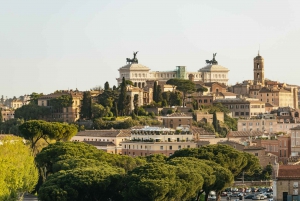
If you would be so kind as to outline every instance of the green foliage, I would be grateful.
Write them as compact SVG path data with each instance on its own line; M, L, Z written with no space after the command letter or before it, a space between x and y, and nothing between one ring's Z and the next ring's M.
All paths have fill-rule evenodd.
M124 76L121 84L120 92L118 100L118 110L119 110L118 114L122 116L125 115L125 111L126 107L125 109L126 101L126 84Z
M43 97L43 93L37 94L39 93L33 92L30 96L29 94L30 97L29 104L38 105L38 100L42 95Z
M24 119L25 121L30 120L36 120L41 118L50 114L50 108L41 106L39 106L36 104L27 104L29 105L24 105L21 107L15 110L15 118Z
M64 123L52 122L48 122L40 120L31 120L26 122L19 126L19 129L23 137L29 141L33 150L36 151L36 145L39 140L43 139L46 141L49 139L58 140L56 141L64 140L68 140L72 137L77 133L77 127L74 125L69 125Z
M170 165L162 163L150 163L143 166L136 168L132 171L128 173L125 182L127 185L123 193L124 197L124 200L140 201L141 200L147 201L160 200L180 200L181 196L183 196L186 186L184 186L185 183L181 182L179 178L176 173L179 172L175 166Z
M109 83L107 82L105 82L104 86L104 90L110 90Z
M61 200L70 201L95 200L107 200L113 196L117 192L113 192L111 187L115 185L115 177L125 172L123 170L113 167L106 164L102 164L101 166L90 168L76 169L65 171L58 172L48 178L46 182L42 186L39 191L38 195L40 200L45 201L63 201Z
M206 130L206 131L215 133L215 130L212 124L210 123L202 122L198 122L197 125L199 127L201 127Z
M0 126L3 121L2 110L2 109L1 107L0 110Z
M93 103L91 107L92 113L93 118L97 118L106 117L112 116L112 114L109 107L105 106L107 107L102 106L101 104Z
M177 157L194 157L200 159L209 160L215 162L225 168L229 169L234 176L235 176L239 175L242 171L249 172L253 171L253 167L252 169L253 165L255 168L259 166L259 162L258 159L250 158L250 161L249 159L249 155L244 154L244 152L241 152L237 150L230 146L226 145L217 144L215 145L209 145L203 146L200 148L183 149L175 152L171 157L170 155L170 159Z
M137 115L138 115L138 111L139 105L138 104L139 96L140 95L136 94L135 93L133 101L134 109L133 113Z
M90 91L85 91L84 93L83 91L83 96L81 108L80 112L81 118L90 119L91 119L92 115L92 110L91 108L92 100Z
M12 134L19 136L21 135L20 131L19 130L19 126L24 123L24 120L23 119L13 118L15 119L10 119L4 122L0 123L0 127L1 133Z
M22 197L25 192L31 192L34 188L37 182L38 178L38 172L36 168L32 154L30 149L26 146L21 138L17 137L8 136L1 139L0 150L0 187L0 200L18 200L20 196Z
M61 96L51 99L50 100L50 106L54 107L53 108L53 109L57 109L61 108L70 107L73 103L73 99L71 95L61 95Z

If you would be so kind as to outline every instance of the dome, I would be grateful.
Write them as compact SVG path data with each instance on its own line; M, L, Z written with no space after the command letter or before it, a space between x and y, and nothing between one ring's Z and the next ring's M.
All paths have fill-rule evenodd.
M228 68L224 67L220 65L214 65L210 64L200 69L198 72L216 72L220 71L224 72L224 71L228 72L229 71Z
M263 60L263 58L264 57L260 56L259 52L258 55L253 59L256 60Z

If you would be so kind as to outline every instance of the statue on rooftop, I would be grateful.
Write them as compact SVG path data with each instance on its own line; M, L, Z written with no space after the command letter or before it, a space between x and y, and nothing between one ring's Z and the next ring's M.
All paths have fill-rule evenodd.
M134 52L133 53L134 58L133 59L127 58L126 57L126 62L128 63L132 63L130 64L134 63L138 63L138 58L137 60L136 56L138 52L138 51Z
M213 53L213 59L211 60L206 60L206 64L217 65L218 65L218 63L215 58L217 53Z

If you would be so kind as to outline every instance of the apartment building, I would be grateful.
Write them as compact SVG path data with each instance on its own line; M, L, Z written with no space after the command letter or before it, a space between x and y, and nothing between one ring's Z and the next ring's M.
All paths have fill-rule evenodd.
M151 127L146 126L146 127L138 129L131 129L131 137L129 141L122 142L122 154L132 156L147 156L153 154L164 154L165 156L169 156L173 154L177 150L184 148L195 148L196 144L194 141L193 134L188 126L177 127L176 129L171 128Z
M39 106L48 107L51 109L51 114L45 117L43 117L44 120L49 121L69 122L69 123L77 121L80 117L79 112L80 114L81 101L83 97L83 93L78 91L79 90L72 91L74 90L64 90L60 91L57 91L57 92L46 95L41 96L38 100L38 104ZM72 103L71 105L66 107L54 108L51 104L51 100L54 99L61 97L66 95L72 97Z
M258 100L259 99L243 98L233 98L231 99L218 99L214 101L214 105L216 103L220 103L226 107L231 111L232 115L232 117L236 118L243 117L241 118L246 118L255 117L262 113L265 113L265 103Z

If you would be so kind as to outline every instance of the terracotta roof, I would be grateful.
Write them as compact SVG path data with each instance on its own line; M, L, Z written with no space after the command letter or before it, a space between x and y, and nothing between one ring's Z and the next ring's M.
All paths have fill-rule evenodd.
M257 146L248 146L243 149L245 150L262 150L267 149L265 147Z
M130 137L131 135L130 130L125 129L123 130L119 130L112 129L108 130L87 130L78 132L76 136L82 136L99 137Z
M253 136L253 137L257 136L261 136L265 133L262 131L231 131L226 135L229 137L248 137Z
M174 117L187 117L192 118L192 116L191 115L187 115L184 113L172 113L174 114L170 114L166 116L161 117L163 118Z
M205 129L198 127L192 126L191 129L192 133L195 135L199 134L200 136L203 135L215 136L215 133L207 131Z
M208 82L207 84L206 82L204 88L205 86L212 87L212 85L216 84L224 88L226 88L226 85L223 84L218 82Z
M95 141L82 141L85 143L95 146L116 146L114 143L110 142Z
M236 98L237 94L229 92L219 92L220 95L225 96L235 96Z
M269 103L265 103L265 107L277 107L279 106Z
M279 165L279 169L277 178L282 178L280 179L287 178L300 179L300 166L298 165Z

